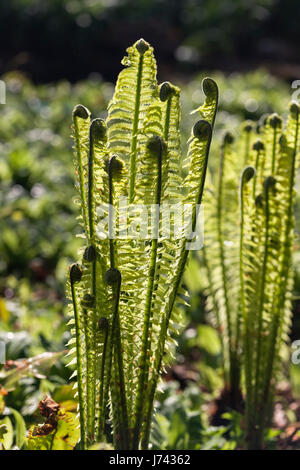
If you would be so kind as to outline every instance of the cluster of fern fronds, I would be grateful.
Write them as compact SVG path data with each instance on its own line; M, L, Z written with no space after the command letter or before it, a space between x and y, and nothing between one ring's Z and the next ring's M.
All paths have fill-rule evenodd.
M282 347L287 340L291 318L291 296L293 283L292 260L294 218L293 214L295 194L294 187L296 170L299 163L299 105L293 102L290 107L286 125L277 114L269 115L257 126L249 122L245 123L236 141L231 133L226 133L221 146L219 172L212 177L205 198L205 247L203 253L207 272L209 297L208 305L221 334L226 385L229 390L231 406L236 407L241 399L241 391L244 383L246 392L246 436L248 448L262 448L264 428L271 423L274 388L278 371L282 368Z
M115 449L128 449L147 448L148 444L155 391L171 338L170 331L179 331L175 309L176 297L180 290L181 279L188 254L185 237L162 233L166 215L159 209L165 204L186 204L192 206L191 219L191 236L194 231L197 219L197 206L201 203L218 96L217 86L212 79L204 79L203 90L206 97L204 105L198 110L201 118L194 126L190 137L187 159L188 175L183 179L181 168L180 118L179 89L168 82L158 85L156 77L156 66L152 47L142 39L129 48L122 62L125 67L119 75L114 94L108 106L107 119L90 119L90 111L78 104L73 113L76 176L79 193L78 203L81 207L80 222L83 228L85 243L80 262L72 265L69 272L69 289L74 315L71 321L73 335L71 352L75 357L81 432L81 446L86 449L91 443L108 440L111 427ZM146 226L147 237L137 237L139 219L135 209L155 204L154 221L150 228ZM123 211L130 213L125 228L114 224L114 220L122 220ZM104 230L105 219L108 229Z

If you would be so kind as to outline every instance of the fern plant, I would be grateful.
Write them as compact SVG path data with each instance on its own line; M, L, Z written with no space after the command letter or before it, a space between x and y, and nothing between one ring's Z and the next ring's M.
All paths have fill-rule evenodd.
M282 119L276 114L269 116L255 130L253 125L246 123L235 145L233 135L225 133L221 151L220 166L217 182L211 182L207 205L207 242L204 255L208 275L210 299L208 304L211 311L216 312L215 319L222 336L225 379L230 391L230 404L233 408L241 397L241 373L243 369L246 394L246 438L249 449L262 449L264 428L271 423L275 382L281 367L283 345L287 341L291 317L292 269L293 219L295 173L299 163L299 105L292 102L285 128ZM237 175L245 164L240 180Z
M180 321L176 307L176 298L181 291L180 286L189 251L184 237L168 236L162 230L166 216L160 208L167 203L192 205L190 231L187 238L191 238L197 222L197 205L201 204L218 97L216 82L208 78L203 81L203 91L206 96L205 103L197 111L202 118L195 123L191 134L186 162L188 173L184 179L181 168L180 117L180 90L168 82L158 85L156 77L156 64L152 47L141 38L130 48L122 62L125 67L119 75L114 94L108 106L107 120L97 118L91 121L90 112L82 105L76 106L73 113L76 179L79 192L80 220L84 233L85 246L80 254L81 260L69 268L69 289L73 310L71 325L73 334L71 354L75 354L76 371L82 448L86 449L91 443L108 439L107 420L111 425L115 449L146 449L148 445L155 393L161 370L171 349L172 335L178 331ZM139 224L138 216L131 209L155 204L153 222L147 233L146 239L130 236L126 230ZM120 228L114 224L114 214L122 218L124 208L129 212L127 226ZM103 232L103 220L108 220L108 237Z

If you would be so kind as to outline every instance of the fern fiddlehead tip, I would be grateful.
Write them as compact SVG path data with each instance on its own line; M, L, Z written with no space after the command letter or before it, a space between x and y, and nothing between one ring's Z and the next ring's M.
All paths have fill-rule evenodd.
M246 133L250 133L253 129L253 123L250 121L246 121L243 126L242 130Z
M276 112L269 117L269 123L271 127L275 129L275 128L283 126L282 125L282 119Z
M224 134L223 141L223 145L228 144L232 144L234 141L234 137L232 133L228 131Z
M253 150L260 151L264 149L264 144L259 138L253 145Z
M74 263L70 266L69 271L69 276L71 284L73 284L81 281L82 275L82 269L78 263Z
M84 119L88 119L90 115L90 114L87 108L84 106L80 104L77 104L73 110L73 118L79 117L80 118Z
M166 81L161 84L159 90L159 97L160 101L164 102L168 100L175 92L176 90L175 88L170 82Z
M125 173L125 164L123 160L119 157L117 155L113 155L108 159L107 164L107 172L114 180L119 181L121 180Z
M202 82L202 88L204 93L207 97L212 96L213 96L218 93L218 87L216 83L213 79L209 77L205 77Z
M147 150L151 156L157 158L161 157L163 151L165 147L165 143L163 139L159 136L158 135L154 135L148 139L146 146Z
M289 106L289 108L290 112L293 116L298 117L300 109L300 108L299 104L295 101L292 101Z
M97 141L101 141L106 140L106 133L107 129L106 128L106 124L104 120L100 118L95 118L97 119L92 120L90 127L90 132L92 139L96 140Z
M199 139L200 140L210 138L210 137L212 133L212 127L210 123L208 121L204 120L200 120L196 122L193 128L193 133L194 137Z
M136 48L141 55L145 54L145 52L149 49L150 45L142 38L136 42Z
M85 249L83 257L86 261L91 262L93 262L96 258L96 251L94 246L92 244Z
M111 286L121 282L121 275L120 271L116 268L110 268L106 273L105 275L105 279L108 285L112 285Z
M242 172L242 183L248 183L254 176L256 172L255 168L252 166L246 166Z
M272 176L271 175L264 179L263 185L265 193L268 193L269 190L274 187L276 183L276 179Z

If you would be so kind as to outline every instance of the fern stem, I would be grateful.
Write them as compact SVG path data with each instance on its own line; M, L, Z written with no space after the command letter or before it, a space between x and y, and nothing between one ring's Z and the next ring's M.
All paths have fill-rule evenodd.
M113 312L112 325L108 350L108 359L109 357L107 387L109 387L112 367L112 360L114 360L114 372L117 379L118 391L121 409L120 412L121 420L118 424L120 429L120 439L115 439L118 447L120 445L120 449L127 450L129 449L129 433L128 424L127 405L123 362L121 338L119 318L119 306L121 282L121 275L117 268L111 268L106 274L107 283L112 286L113 296ZM113 407L117 408L117 404L113 402ZM119 413L118 408L116 412Z
M165 109L165 115L163 129L163 137L168 146L168 142L170 127L170 122L172 106L172 97L175 90L172 85L168 82L164 82L161 86L159 95L162 102L166 102ZM141 441L141 449L145 451L148 447L150 432L151 421L153 405L155 390L156 387L151 387L151 383L150 381L148 395L146 402L146 407L144 415L144 421L142 426Z
M103 428L104 430L105 414L105 402L107 398L108 400L111 382L112 368L113 346L114 337L115 323L116 307L117 309L116 302L116 296L113 290L113 300L114 304L113 305L112 324L109 333L108 331L107 344L107 348L106 357L108 361L107 366L107 377L104 388L103 397L103 415L99 415L99 429L100 433ZM117 292L117 301L119 296Z
M277 133L277 129L275 126L273 135L272 152L272 161L271 174L273 175L275 173L275 169L276 153L276 147Z
M225 376L225 368L228 360L227 355L226 347L224 343L224 335L220 333L222 328L216 296L212 294L213 310L216 315L217 325L217 329L220 335L222 354L221 360L222 364L222 368ZM208 262L205 245L202 249L203 257L203 263L205 267L206 271L209 292L213 294L214 290L214 286L212 277L212 273L210 263ZM226 377L224 377L224 381L226 381Z
M244 130L245 130L246 135L245 142L244 159L244 166L248 164L249 159L250 145L250 141L251 133L252 129L250 125L246 125Z
M84 450L87 444L86 437L86 419L84 399L83 384L83 369L82 348L80 328L80 320L79 315L78 302L74 283L70 279L71 286L71 290L75 322L76 348L77 372L78 396L79 403L80 423L80 436L81 434L80 443L81 449Z
M141 449L146 451L148 448L150 434L151 420L153 409L153 405L154 397L156 386L152 387L150 382L149 392L149 396L146 404L146 408L145 412L143 430L142 428ZM168 142L170 126L170 121L172 105L172 97L173 91L171 86L168 82L165 85L167 93L165 97L160 96L161 101L165 101L166 97L165 117L163 131L163 136L166 143Z
M255 163L254 164L254 168L256 169L256 173L253 179L253 188L252 195L253 199L255 199L256 193L257 180L258 176L258 171L260 164L260 162L262 147L263 144L259 141L257 141L254 145L254 149L256 153Z
M151 423L153 411L153 406L155 395L157 385L159 376L155 368L153 377L151 379L149 386L149 393L147 398L145 415L143 427L142 431L141 444L141 450L148 450L150 436L151 428ZM161 363L156 366L160 369ZM155 363L154 367L157 365Z
M153 157L157 158L157 177L156 184L155 207L156 212L155 215L154 237L151 241L151 250L148 279L143 325L142 342L141 354L139 362L139 374L136 398L135 417L133 432L133 449L138 449L139 445L140 434L143 415L143 398L144 390L148 380L150 355L149 348L151 341L150 337L151 333L150 329L151 323L151 313L152 299L154 287L154 280L156 268L159 230L160 210L162 183L162 160L163 144L160 138L158 138L154 145L155 145L155 149L153 149Z
M96 338L97 322L96 324L97 301L97 254L92 261L92 270L91 274L92 286L92 295L94 299L94 303L91 318L86 318L88 351L87 352L87 372L89 379L88 389L87 394L88 410L89 432L93 441L94 437L95 420L96 396L96 351L97 345ZM102 120L96 119L92 121L90 128L90 140L88 163L88 204L89 230L90 242L96 253L95 240L95 198L94 194L95 184L95 177L94 173L95 161L95 142L101 138L103 129Z
M94 384L93 375L93 349L92 347L93 343L93 339L91 336L91 331L90 320L88 311L85 309L83 310L84 322L85 346L86 377L86 393L87 401L86 405L87 409L87 422L88 440L90 445L93 441L94 424L93 391L93 382Z
M121 336L119 312L119 306L121 283L121 274L115 267L115 249L113 237L113 221L112 212L114 200L113 199L113 182L114 170L117 171L115 167L117 160L117 156L112 156L109 160L108 172L109 176L109 232L110 254L110 269L108 273L114 273L115 278L112 283L114 303L114 308L111 340L113 343L111 350L114 354L114 369L117 374L120 399L122 421L120 424L120 429L122 436L120 444L123 450L129 448L129 431L127 405L124 372L123 357Z
M125 384L124 372L123 359L121 337L120 325L119 314L117 310L116 311L115 339L116 344L115 344L117 363L118 379L119 379L118 383L120 396L122 418L121 431L123 435L123 450L129 450L129 429L127 409L126 391ZM119 285L118 290L116 304L119 304L120 287Z
M250 416L252 400L252 372L251 363L252 359L250 335L251 333L249 327L246 305L245 293L244 272L244 260L243 256L244 244L245 210L244 197L244 186L249 180L249 175L247 178L247 173L251 167L246 167L243 171L241 178L240 189L240 233L239 256L240 293L242 317L244 321L244 327L245 333L244 332L245 354L245 374L247 398L246 405L246 419L247 427L249 430L250 422Z
M77 106L73 113L73 118L75 134L76 148L77 159L78 167L79 179L80 195L82 203L82 208L85 228L88 232L88 216L86 200L86 196L84 180L83 160L82 155L82 149L80 140L80 136L78 122L78 117L83 117L81 118L87 119L89 116L87 109L82 106Z
M102 442L104 438L105 416L106 409L105 404L105 397L104 393L105 387L104 388L105 376L105 368L107 356L107 349L109 333L109 326L107 318L103 317L99 319L99 328L104 329L104 340L102 353L101 366L100 378L99 401L99 405L98 428L98 438L99 442Z
M164 127L164 131L163 136L166 143L168 142L169 133L170 125L170 120L172 101L172 95L168 98L166 106L165 118Z
M88 211L89 229L90 239L92 240L94 239L95 231L94 208L94 141L93 122L90 127L90 143L88 163Z
M113 234L113 168L112 168L114 161L116 157L112 156L109 161L108 177L109 179L109 193L108 224L109 241L110 255L110 267L113 268L115 267L115 260Z

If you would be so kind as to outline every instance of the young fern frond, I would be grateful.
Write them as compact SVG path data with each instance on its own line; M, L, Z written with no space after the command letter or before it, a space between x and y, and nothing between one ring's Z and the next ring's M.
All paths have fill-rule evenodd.
M263 448L264 429L271 423L274 387L280 365L282 346L288 339L291 315L292 263L292 253L294 218L293 214L295 173L299 163L299 105L292 103L287 123L284 129L282 120L278 115L274 114L265 119L264 125L258 128L259 133L255 135L252 125L245 124L236 145L237 153L233 152L234 158L228 159L231 163L229 171L223 167L226 161L223 143L218 183L211 185L210 193L218 195L215 200L211 197L208 198L209 217L206 225L207 235L207 246L205 250L205 259L208 266L210 293L212 299L209 304L217 310L216 315L219 324L226 319L227 306L231 300L230 315L234 316L237 323L241 321L241 328L232 341L227 340L234 335L227 327L221 331L226 369L227 358L232 365L232 357L237 352L244 370L246 397L246 439L249 450ZM234 248L236 239L235 226L228 217L228 212L232 213L235 218L240 220L238 249L239 253L238 260L239 281L232 282L229 266L234 266L233 257L223 241L227 239ZM240 169L240 162L236 155L241 155L243 162L249 165L242 172L239 194L239 207L235 212L231 197L235 190L235 184L231 188L231 195L225 192L230 175L234 175L237 182ZM241 336L243 347L243 357L236 346ZM219 247L218 258L213 260L210 254ZM234 377L230 374L230 388L235 389ZM232 286L238 286L238 293Z
M81 447L86 448L93 442L105 440L108 411L113 431L113 440L116 449L148 448L155 392L163 364L163 358L172 340L170 330L177 332L175 304L189 250L184 231L174 234L165 229L171 215L163 209L172 203L179 209L183 202L191 205L191 223L186 228L188 241L193 238L197 220L197 211L202 199L218 93L216 84L210 79L205 79L203 83L206 100L200 111L205 119L196 123L190 140L188 153L189 173L184 182L181 171L180 116L179 89L168 82L158 85L156 79L156 64L151 46L142 39L127 50L128 54L123 60L125 67L119 76L114 95L108 106L108 116L105 122L99 119L89 122L89 113L80 105L74 111L74 132L77 161L76 166L84 233L86 244L83 253L80 282L71 284L70 297L73 302L75 337L71 342L76 345L77 374L81 431ZM148 212L149 204L151 208L152 224L148 224ZM146 221L140 218L139 209L146 212ZM182 194L177 190L183 187Z

